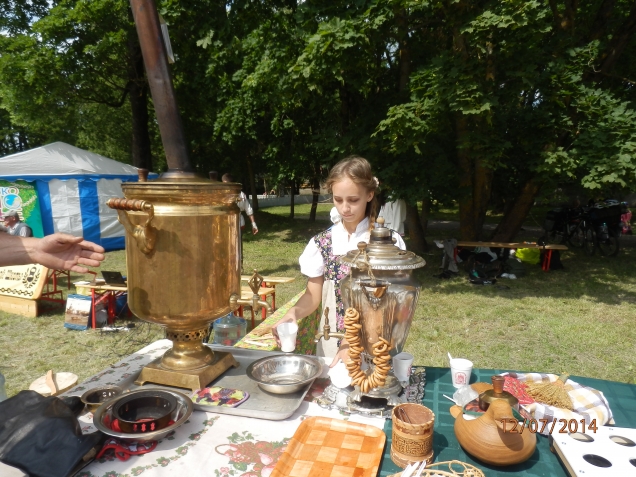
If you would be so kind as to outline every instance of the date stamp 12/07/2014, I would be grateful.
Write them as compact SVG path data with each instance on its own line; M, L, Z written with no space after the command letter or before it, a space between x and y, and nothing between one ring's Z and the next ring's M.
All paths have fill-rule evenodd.
M501 419L502 427L503 432L517 433L521 433L526 429L532 433L538 433L542 434L546 433L550 435L554 433L585 433L586 429L594 433L597 433L597 426L596 419L593 419L588 423L583 419L578 420L574 419L555 419L550 421L549 419L527 419L521 422L513 418Z

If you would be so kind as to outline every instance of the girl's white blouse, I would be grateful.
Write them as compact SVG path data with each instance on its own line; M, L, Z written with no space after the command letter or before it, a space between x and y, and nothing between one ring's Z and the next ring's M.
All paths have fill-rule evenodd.
M369 226L369 220L366 218L358 224L355 232L350 236L344 225L340 222L332 226L332 251L335 256L341 256L353 250L357 250L357 244L362 241L368 242L370 237ZM321 253L313 238L312 237L299 259L301 269L301 273L310 278L323 276L325 267ZM396 246L403 250L407 250L405 244L399 234L395 233L393 235L397 240Z

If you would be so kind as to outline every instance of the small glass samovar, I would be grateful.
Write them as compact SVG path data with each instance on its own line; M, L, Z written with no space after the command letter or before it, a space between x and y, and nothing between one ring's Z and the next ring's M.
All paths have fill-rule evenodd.
M369 243L360 242L357 249L342 257L341 261L350 266L349 276L343 279L340 285L345 309L354 309L357 314L357 334L353 354L350 347L350 357L355 356L361 363L360 367L364 374L363 380L373 375L377 367L386 369L391 363L394 356L403 351L418 300L421 285L412 275L413 270L425 266L425 260L412 252L399 249L395 244L394 232L384 226L384 218L377 219L378 227L371 231ZM344 390L330 385L318 400L321 405L339 408L346 411L383 415L394 406L407 401L404 390L408 383L402 383L394 376L392 368L384 373L381 385L355 383ZM344 338L346 333L330 333L327 324L325 330L317 335L316 339ZM378 361L376 352L381 341L388 343L385 358Z

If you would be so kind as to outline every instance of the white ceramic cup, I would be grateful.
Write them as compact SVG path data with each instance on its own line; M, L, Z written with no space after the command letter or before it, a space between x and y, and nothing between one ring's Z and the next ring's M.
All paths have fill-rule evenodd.
M277 332L281 343L281 351L286 352L293 352L295 348L296 344L296 338L298 330L298 325L295 323L284 323L276 327Z
M405 352L401 352L392 358L394 375L395 375L399 382L407 382L411 374L412 366L414 358L411 354Z
M459 388L469 384L473 366L473 363L469 360L461 358L454 358L450 360L452 383L455 388Z

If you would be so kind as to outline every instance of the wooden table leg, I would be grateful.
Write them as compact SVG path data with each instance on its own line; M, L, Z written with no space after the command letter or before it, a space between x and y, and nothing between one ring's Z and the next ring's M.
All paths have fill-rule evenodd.
M545 250L544 258L543 260L542 267L543 271L549 272L548 271L550 270L550 266L552 250Z
M91 291L91 298L92 324L92 328L94 329L96 328L96 324L95 305L96 305L95 300L96 296L96 292L94 288L92 288Z

